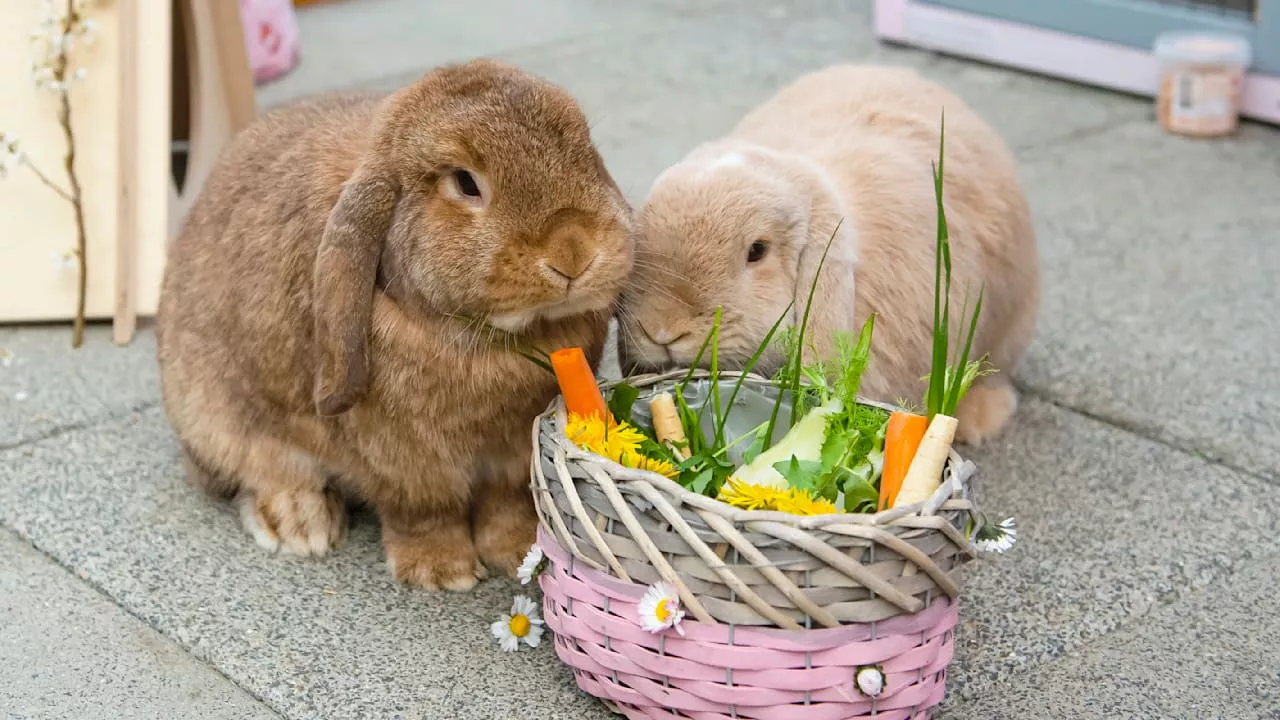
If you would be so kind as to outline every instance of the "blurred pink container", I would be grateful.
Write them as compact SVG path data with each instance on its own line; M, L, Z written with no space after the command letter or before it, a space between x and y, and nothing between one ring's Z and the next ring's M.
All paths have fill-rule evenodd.
M278 78L295 67L299 58L299 32L295 11L290 0L238 0L248 57L255 83L259 84Z

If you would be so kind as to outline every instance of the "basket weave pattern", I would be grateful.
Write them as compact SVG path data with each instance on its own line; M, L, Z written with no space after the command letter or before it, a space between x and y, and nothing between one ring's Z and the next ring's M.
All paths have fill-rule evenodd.
M932 707L943 699L945 670L953 655L952 630L957 620L957 603L944 599L934 602L925 612L897 617L880 623L852 624L839 628L808 631L798 638L794 632L689 622L682 625L685 635L648 633L636 624L636 608L645 587L619 581L576 561L543 530L538 541L551 563L539 579L544 596L544 615L559 657L574 669L578 686L629 718L654 718L689 717L704 720L739 718L810 720L874 716L882 720L927 717L916 709ZM853 682L858 666L881 665L889 691L875 699L862 695Z
M973 466L952 452L941 488L925 503L878 513L805 516L738 509L688 490L660 475L626 468L575 447L564 435L565 412L559 399L534 423L533 493L540 517L540 543L550 562L542 578L545 614L561 658L574 669L580 686L630 717L751 718L852 718L872 715L887 719L924 717L941 700L956 618L960 566L974 554L963 531L972 506L966 493ZM656 636L640 628L635 606L648 585L663 580L676 587L688 616L683 639L672 630ZM887 679L884 693L873 699L860 694L852 681L859 666L879 664ZM629 379L645 396L670 386L670 375Z

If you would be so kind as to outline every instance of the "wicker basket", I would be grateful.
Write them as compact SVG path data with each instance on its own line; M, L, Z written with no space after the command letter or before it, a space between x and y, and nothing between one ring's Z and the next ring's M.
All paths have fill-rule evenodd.
M812 516L741 510L688 490L661 475L626 468L575 447L564 435L565 413L559 398L534 424L533 491L540 518L538 541L549 561L540 579L545 618L560 658L574 669L578 686L629 718L750 718L794 720L876 717L882 720L925 718L942 699L958 610L959 566L975 554L964 532L974 510L970 483L975 466L951 452L941 488L927 502L877 513ZM639 625L637 605L650 584L663 580L677 588L688 618L680 625L685 634L648 632ZM673 374L628 378L644 399L675 384ZM873 698L860 690L854 678L860 670L873 667L882 673L885 688ZM761 390L772 389L766 379L750 375L746 381Z

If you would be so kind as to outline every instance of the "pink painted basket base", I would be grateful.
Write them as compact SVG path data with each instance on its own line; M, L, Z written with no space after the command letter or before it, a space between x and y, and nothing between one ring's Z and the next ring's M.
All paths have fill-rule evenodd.
M953 656L953 629L958 619L958 603L946 598L938 599L922 612L878 622L799 632L696 622L689 618L681 623L682 636L672 629L655 635L641 628L636 608L647 587L614 578L575 560L541 527L537 541L550 561L540 577L546 625L554 633L557 656L573 668L578 686L628 718L690 718L698 720L753 718L760 720L841 720L866 717L888 720L928 719L930 709L943 701L946 669ZM875 699L864 695L853 681L859 666L879 665L885 676L885 690Z

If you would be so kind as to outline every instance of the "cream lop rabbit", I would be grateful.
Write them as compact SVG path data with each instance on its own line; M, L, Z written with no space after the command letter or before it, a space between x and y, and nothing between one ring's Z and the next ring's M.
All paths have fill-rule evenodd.
M961 332L958 308L986 288L972 358L985 354L998 372L978 380L958 409L960 441L975 444L1000 431L1016 407L1017 396L1009 377L1031 339L1039 302L1039 269L1033 224L1013 156L996 132L957 96L906 68L838 65L803 75L745 116L726 138L703 144L657 178L640 213L633 276L620 304L620 358L624 370L690 364L710 329L716 307L722 307L721 363L744 364L791 301L796 303L784 325L797 325L827 241L836 234L819 278L810 322L811 338L822 355L830 352L833 331L858 329L872 311L877 313L871 363L862 385L862 395L875 400L922 402L931 355L937 205L930 168L937 158L941 118L945 108L944 200L952 247L952 346ZM771 373L780 360L775 351L758 368Z
M470 589L488 568L513 573L534 539L536 520L528 481L532 420L559 391L555 379L517 352L519 344L549 350L577 344L597 364L603 352L611 310L631 268L631 209L601 161L580 107L565 90L504 63L480 60L438 68L391 95L326 95L267 113L239 135L220 160L170 250L158 314L157 340L165 409L180 442L190 476L198 484L238 499L244 525L261 546L300 554L321 555L342 537L346 522L344 495L370 501L379 515L387 558L397 579L429 588Z

